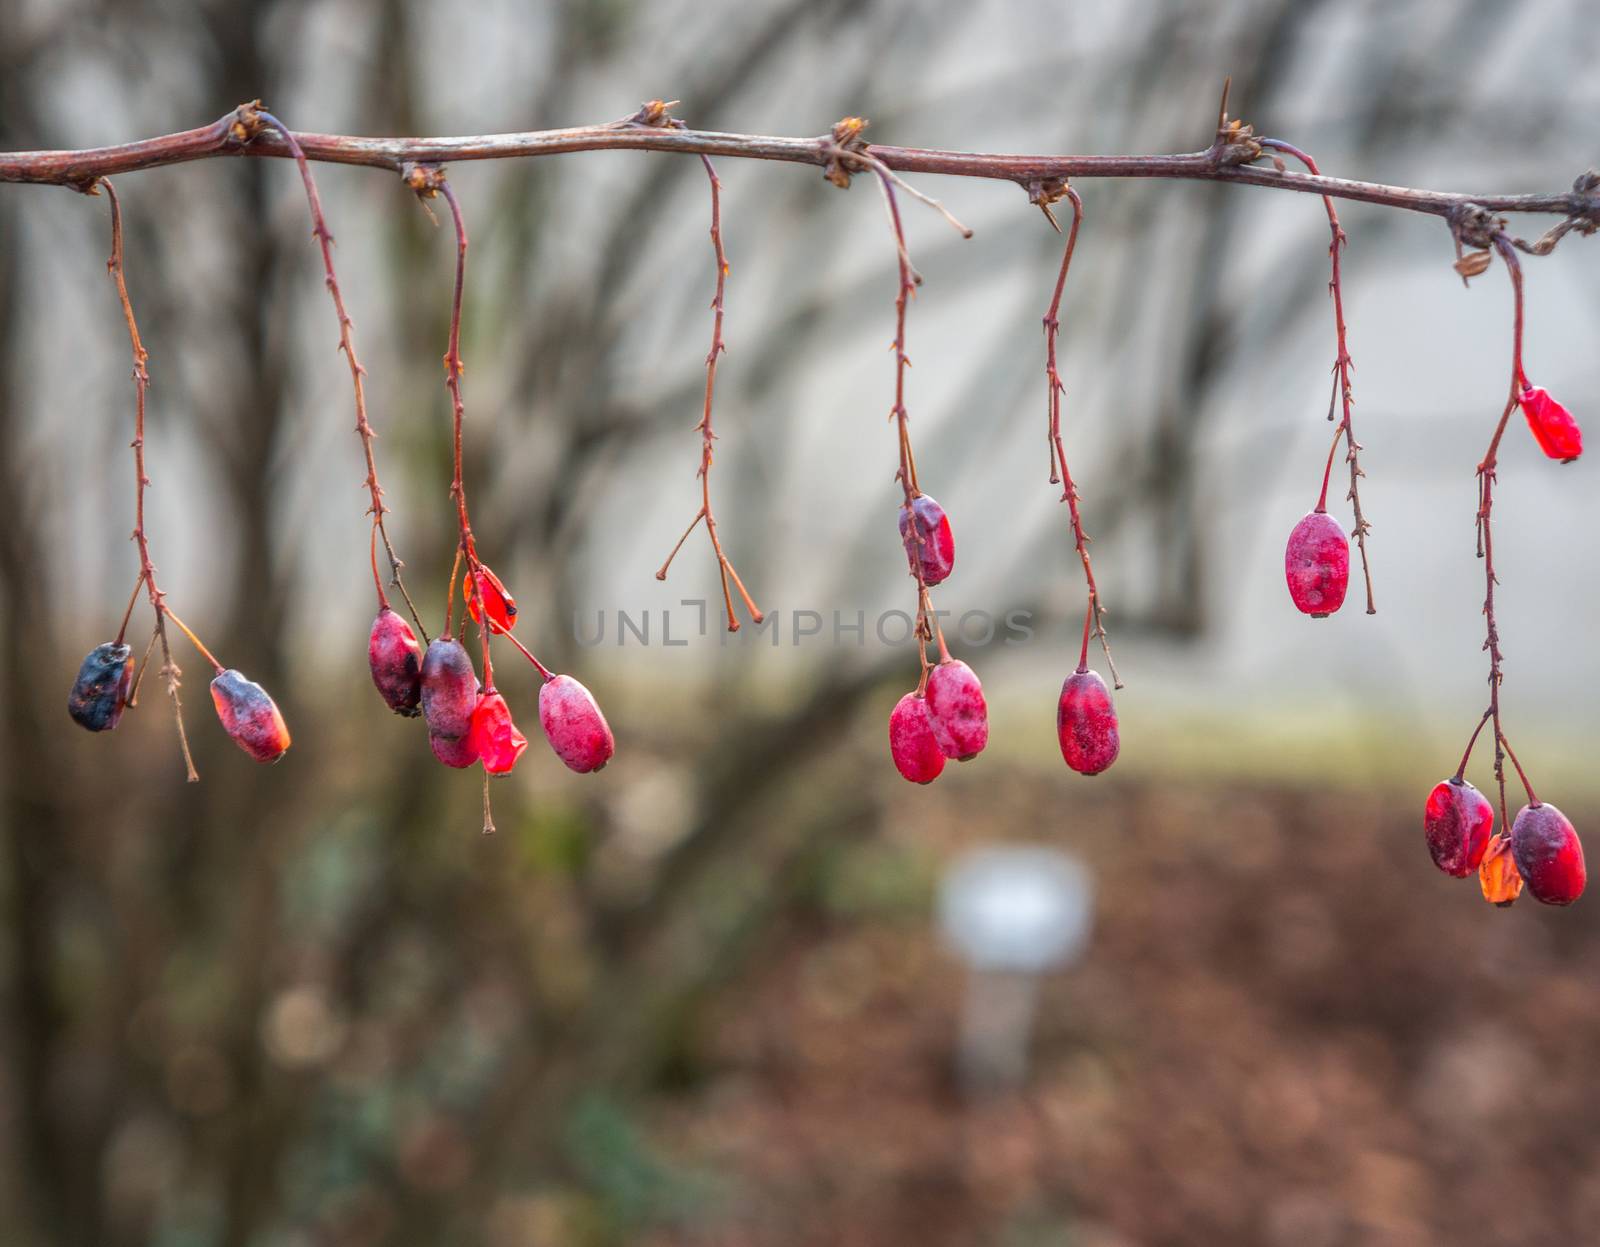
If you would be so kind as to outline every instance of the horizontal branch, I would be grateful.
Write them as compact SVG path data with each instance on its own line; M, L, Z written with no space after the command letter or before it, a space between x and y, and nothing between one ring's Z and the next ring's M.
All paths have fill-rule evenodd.
M1232 183L1322 195L1451 218L1470 204L1491 213L1546 213L1600 226L1600 194L1583 179L1573 191L1527 194L1465 194L1440 192L1301 173L1253 163L1260 149L1217 141L1210 149L1185 154L1113 156L992 154L856 143L842 146L833 135L799 138L700 131L663 125L664 109L656 103L621 121L573 128L457 137L381 138L295 132L308 160L400 171L410 165L526 157L595 150L636 150L790 162L827 168L860 152L894 171L1013 181L1022 186L1078 178L1158 178ZM0 182L85 186L96 178L226 155L288 157L291 153L282 136L259 124L256 106L248 103L205 127L115 146L77 150L0 153Z

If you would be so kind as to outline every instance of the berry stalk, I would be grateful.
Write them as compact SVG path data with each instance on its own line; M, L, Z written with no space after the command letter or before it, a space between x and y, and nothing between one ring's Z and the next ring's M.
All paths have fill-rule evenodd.
M1520 390L1523 383L1522 350L1524 327L1524 298L1522 270L1513 245L1503 230L1497 230L1491 240L1505 263L1512 287L1514 312L1510 392L1483 459L1478 466L1479 505L1476 517L1479 556L1484 560L1485 596L1483 611L1486 623L1485 649L1489 654L1489 703L1472 736L1458 772L1463 771L1485 722L1492 722L1494 738L1494 772L1499 792L1502 826L1511 826L1505 789L1504 760L1510 757L1532 806L1539 804L1520 762L1516 758L1502 727L1500 700L1503 658L1495 610L1495 589L1498 581L1495 569L1492 524L1493 494L1500 445L1513 412L1517 409Z
M318 242L325 272L325 281L339 322L340 348L345 355L352 379L356 417L355 429L362 441L367 473L364 483L370 494L369 514L382 541L391 569L391 582L402 596L425 644L429 638L401 576L402 562L398 557L386 529L384 517L387 512L377 469L373 444L376 435L368 419L364 383L366 371L356 355L353 337L353 322L347 311L335 270L332 248L334 240L326 224L318 191L305 152L294 133L272 114L256 105L250 108L251 123L264 124L278 133L298 166L307 197L314 235ZM380 611L390 607L383 583L374 571L374 581Z
M709 157L702 156L701 160L708 177L710 190L710 232L716 268L715 294L711 304L713 323L711 346L707 356L703 412L695 430L701 434L702 444L700 465L697 474L701 482L702 501L700 508L656 575L657 580L665 580L672 561L696 526L703 520L718 563L729 633L740 629L730 589L730 578L754 623L760 624L765 616L752 598L724 550L719 537L709 491L709 480L713 459L713 444L716 438L712 423L713 406L718 358L726 350L722 335L726 279L729 269L721 232L720 181Z
M905 374L911 363L906 348L907 306L922 278L911 264L895 189L896 180L886 169L875 168L897 247L898 283L896 298L896 334L892 347L896 360L895 400L890 414L897 424L899 465L895 478L901 483L906 511L911 513L920 494L905 402ZM942 630L933 611L922 559L917 557L910 560L918 591L918 613L916 626L921 670L919 690L926 688L930 665L927 658L927 644L937 641L942 662L950 660ZM913 524L910 529L915 547L920 547L925 539L918 526Z
M1061 432L1062 398L1065 392L1057 361L1057 345L1061 304L1083 214L1082 200L1075 189L1068 186L1061 188L1071 207L1072 217L1052 298L1043 321L1046 341L1046 356L1048 421L1047 442L1050 459L1050 483L1063 485L1062 501L1067 502L1076 549L1083 568L1088 596L1088 607L1116 689L1124 687L1114 663L1104 625L1105 610L1095 579L1088 548L1089 541L1083 526L1077 490L1067 464ZM1046 212L1053 225L1055 219Z
M1347 445L1346 461L1349 467L1350 487L1347 496L1352 505L1354 533L1360 554L1364 576L1368 614L1376 614L1373 585L1365 539L1372 526L1364 517L1359 496L1359 480L1364 474L1359 464L1360 445L1354 438L1351 412L1353 399L1350 375L1353 364L1347 345L1347 330L1343 307L1341 255L1348 238L1341 226L1334 200L1330 194L1322 194L1331 233L1329 251L1331 264L1330 289L1333 301L1336 333L1335 388L1341 410L1341 418L1336 430L1335 443L1342 432ZM1311 156L1287 141L1263 138L1258 141L1262 147L1282 152L1299 161L1313 177L1320 177L1320 170ZM1330 453L1317 510L1324 511L1333 459Z
M181 670L172 659L165 622L170 613L156 578L156 569L151 558L145 520L145 491L150 482L145 463L145 421L148 384L148 352L144 349L126 284L124 264L124 237L120 200L110 180L102 178L95 185L105 189L110 209L112 242L107 267L115 285L130 338L135 392L135 430L132 445L135 470L135 526L132 535L138 549L140 568L134 594L143 583L155 617L153 639L159 640L163 662L161 672L172 704L188 783L199 782L186 734L179 691ZM120 644L129 619L126 613L117 639ZM129 702L137 695L136 685Z

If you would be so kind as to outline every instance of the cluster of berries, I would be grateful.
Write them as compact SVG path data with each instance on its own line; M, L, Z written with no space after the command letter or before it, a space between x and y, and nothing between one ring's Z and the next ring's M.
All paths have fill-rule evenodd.
M432 640L424 651L409 623L385 604L375 618L369 638L369 666L375 686L387 706L400 716L424 718L433 755L444 765L462 770L480 761L487 775L509 775L528 742L517 728L505 697L494 688L492 670L486 662L485 680L481 684L465 645L447 634ZM490 569L478 563L463 585L471 617L492 634L508 636L538 668L544 680L538 699L540 725L555 754L574 772L586 773L602 769L614 753L614 737L595 699L583 685L569 675L553 675L517 642L511 631L516 615L515 601Z
M1525 889L1539 902L1562 907L1575 902L1586 888L1586 871L1581 841L1569 819L1555 806L1538 801L1532 792L1507 832L1496 833L1494 807L1487 797L1463 777L1472 744L1455 775L1438 783L1429 794L1424 811L1424 836L1433 863L1445 874L1461 879L1477 872L1484 899L1499 907L1511 906ZM1320 507L1295 524L1286 546L1285 567L1289 594L1297 610L1322 619L1341 608L1349 578L1349 543L1341 526ZM1582 430L1569 412L1543 389L1532 385L1518 372L1517 402L1539 447L1547 457L1566 464L1582 453ZM1508 750L1498 726L1498 689L1485 719L1494 719L1497 738L1497 779L1503 766L1500 755ZM1491 680L1498 682L1497 658ZM1486 507L1479 522L1487 521Z
M1531 801L1518 812L1508 835L1495 833L1493 804L1475 787L1458 774L1436 785L1427 799L1424 817L1425 840L1435 866L1452 877L1464 878L1477 871L1485 900L1502 907L1511 905L1525 888L1540 902L1561 907L1578 900L1586 885L1586 871L1581 843L1571 822L1553 805Z
M925 671L918 688L901 696L889 718L890 753L900 774L913 783L928 784L942 774L947 760L969 761L982 751L988 740L987 708L980 681L969 665L949 656L940 637L941 661ZM1097 775L1115 762L1120 745L1117 719L1108 688L1100 676L1087 668L1087 627L1079 668L1063 683L1057 707L1058 740L1066 764L1079 774ZM953 533L947 513L932 497L921 493L899 511L899 528L913 575L927 588L941 584L952 573L955 555Z

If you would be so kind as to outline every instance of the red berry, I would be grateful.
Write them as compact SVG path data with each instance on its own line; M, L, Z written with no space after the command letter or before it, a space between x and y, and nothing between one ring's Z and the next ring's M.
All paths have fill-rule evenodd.
M291 745L290 735L279 709L261 686L247 679L237 670L229 669L221 672L212 681L210 687L215 709L227 733L246 752L259 762L275 763Z
M483 763L485 770L492 775L508 775L527 746L527 740L516 727L503 696L496 691L481 694L473 713L467 739L468 747Z
M1522 807L1514 821L1511 835L1512 849L1517 868L1531 894L1542 903L1563 906L1573 903L1583 892L1587 880L1582 845L1570 821L1552 804L1533 804Z
M369 638L369 666L375 686L390 709L403 716L414 717L419 714L422 651L411 626L393 610L384 607L376 616Z
M566 766L580 774L602 769L614 753L614 737L592 694L570 675L557 675L543 684L539 696L539 712L541 725L553 749Z
M1058 737L1063 758L1073 771L1086 775L1096 775L1108 769L1117 758L1120 746L1118 723L1110 692L1098 673L1083 668L1069 676L1063 685L1058 704Z
M472 744L470 734L457 738L445 738L429 732L429 743L434 756L444 765L458 769L464 769L480 759Z
M69 694L68 709L72 719L87 730L99 732L114 729L118 723L130 693L136 661L132 659L130 646L109 641L98 646L85 657Z
M944 509L929 495L916 496L909 509L903 503L899 511L898 526L914 575L920 562L923 582L930 587L942 583L952 572L955 552L952 529Z
M920 784L931 783L944 770L945 756L934 736L926 700L920 693L914 691L904 695L895 706L889 721L889 738L893 760L900 774L909 781Z
M930 725L940 749L947 756L963 761L970 760L984 749L988 736L987 709L980 682L970 667L962 661L952 659L941 663L930 673L926 687L926 702Z
M1430 793L1425 806L1424 830L1428 849L1436 867L1448 875L1462 879L1477 870L1481 864L1493 830L1494 816L1492 803L1469 782L1457 777L1439 782Z
M1285 558L1286 580L1295 608L1315 618L1323 618L1338 610L1343 603L1348 585L1349 569L1349 541L1339 523L1324 512L1316 511L1305 516L1293 529L1287 543Z
M464 647L454 639L440 636L430 644L423 659L421 674L420 703L431 734L449 739L459 739L467 734L478 694L478 681L470 659Z
M1520 398L1521 406L1533 435L1544 454L1550 458L1568 463L1578 458L1582 451L1582 431L1572 415L1543 388L1524 386Z
M480 596L489 618L490 630L494 632L508 632L513 627L517 614L517 606L512 596L492 570L480 563L475 572L479 595L474 595L472 588L474 573L469 572L463 579L463 592L471 618L476 622L479 618L478 600Z

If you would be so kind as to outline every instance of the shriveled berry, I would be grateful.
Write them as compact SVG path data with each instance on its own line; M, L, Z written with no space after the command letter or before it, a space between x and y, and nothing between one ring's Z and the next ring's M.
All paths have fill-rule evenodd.
M614 753L614 738L603 714L594 698L584 686L569 675L557 675L542 685L539 696L539 712L541 725L555 753L573 772L586 773L602 769Z
M1519 401L1531 431L1542 451L1549 458L1569 463L1578 458L1582 451L1582 431L1573 416L1542 387L1524 386Z
M518 611L515 600L493 571L480 563L474 572L469 572L463 580L463 592L471 618L476 622L479 618L479 600L488 614L490 630L494 632L509 632L514 625ZM477 596L473 592L474 578L477 584Z
M930 674L926 686L926 699L930 725L940 749L946 756L963 761L972 759L986 746L988 734L987 709L980 682L970 667L962 661L951 659L936 666Z
M923 583L930 586L941 584L952 572L955 552L952 529L947 515L939 503L930 496L923 494L914 498L909 508L903 503L899 511L898 526L914 575L920 563Z
M456 738L446 738L429 732L429 745L435 757L446 766L458 769L464 769L480 759L472 744L470 734Z
M1585 890L1586 874L1582 845L1570 821L1553 805L1543 803L1523 806L1514 821L1511 836L1512 850L1518 870L1534 898L1545 904L1563 906L1573 903Z
M1430 793L1425 806L1424 830L1428 849L1436 868L1456 878L1464 878L1479 868L1490 840L1494 822L1493 805L1475 786L1461 778L1453 777L1437 784Z
M527 746L527 740L514 724L509 707L499 692L487 692L480 695L472 715L470 728L466 738L469 747L483 763L485 770L492 775L508 775Z
M225 730L245 752L259 762L275 763L287 750L292 742L280 710L263 688L232 668L219 673L211 682L210 689L216 711Z
M403 716L414 717L419 714L422 651L411 626L393 610L384 607L376 616L369 638L369 666L375 686L390 709Z
M1513 905L1523 890L1524 882L1518 870L1512 850L1510 837L1504 834L1496 834L1491 839L1478 870L1481 891L1485 900L1498 907L1504 908Z
M1109 768L1118 756L1120 745L1118 723L1110 692L1100 674L1083 668L1069 676L1064 682L1058 703L1058 738L1064 760L1073 771L1086 775L1096 775Z
M460 641L440 636L430 644L424 656L421 671L420 704L431 734L449 739L457 739L467 734L478 694L478 681L469 656Z
M136 663L127 644L108 642L97 646L85 657L69 693L68 710L72 719L87 730L98 732L115 729L128 699Z
M904 695L893 709L889 722L889 737L892 758L899 773L909 781L920 784L931 783L944 769L946 758L935 738L929 716L925 697L914 691Z
M1349 541L1341 526L1325 512L1316 511L1306 515L1293 529L1287 542L1285 558L1286 578L1291 598L1296 608L1314 618L1323 618L1340 609L1346 595L1349 575Z

